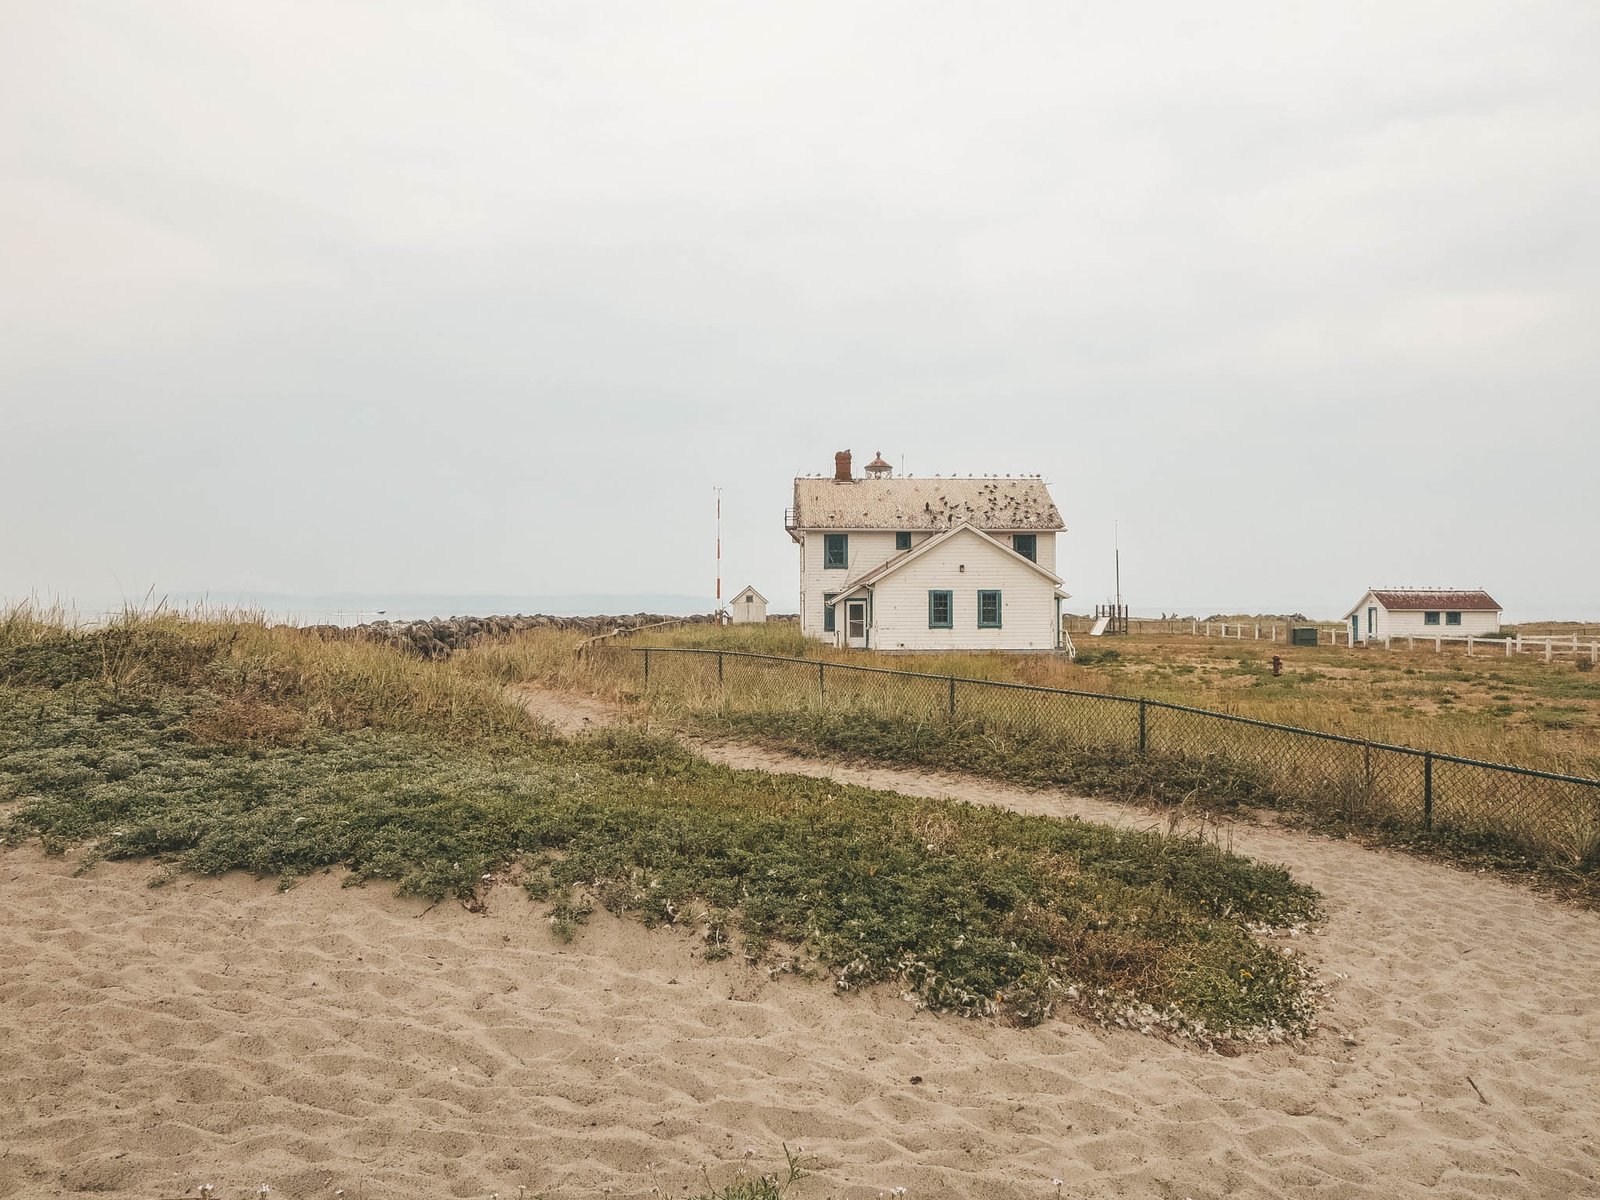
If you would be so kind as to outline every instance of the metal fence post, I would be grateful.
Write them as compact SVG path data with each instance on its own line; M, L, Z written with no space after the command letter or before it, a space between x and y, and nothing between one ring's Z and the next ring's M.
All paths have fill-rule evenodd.
M720 651L717 655L717 671L719 687L723 684L724 676L724 656Z
M648 648L643 651L643 679L644 685L648 686L650 673L650 652Z
M1425 829L1431 830L1433 825L1433 777L1434 757L1432 751L1425 751L1423 756L1424 760L1424 787L1423 810L1423 824Z
M956 680L954 676L950 676L948 682L948 709L950 718L954 718L956 714Z
M1138 750L1141 755L1147 752L1147 704L1145 699L1141 698L1138 702Z
M826 664L819 661L818 666L819 698L825 702L826 698L825 670Z

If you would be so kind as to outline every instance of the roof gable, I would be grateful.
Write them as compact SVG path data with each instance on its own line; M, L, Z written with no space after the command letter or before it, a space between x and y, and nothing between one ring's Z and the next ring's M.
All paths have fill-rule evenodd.
M910 550L899 553L853 580L847 580L842 590L837 593L836 600L875 584L963 533L970 534L993 549L1016 560L1058 586L1063 582L1059 577L973 525L964 522L925 540Z
M742 602L747 594L753 597L762 603L768 603L767 598L760 593L751 585L747 586L731 598L730 603Z
M968 523L981 530L1000 531L1026 530L1055 531L1065 527L1042 478L904 478L836 480L829 478L801 478L794 480L794 528L806 530L849 530L940 531Z

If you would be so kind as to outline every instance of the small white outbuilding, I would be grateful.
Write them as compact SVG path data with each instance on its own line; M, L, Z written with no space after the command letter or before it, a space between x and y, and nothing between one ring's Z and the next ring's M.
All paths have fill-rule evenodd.
M1394 638L1413 637L1439 637L1454 638L1489 635L1499 631L1501 606L1484 590L1432 589L1370 589L1346 615L1352 644L1385 643Z
M752 587L748 586L732 598L729 605L731 623L766 623L768 600Z

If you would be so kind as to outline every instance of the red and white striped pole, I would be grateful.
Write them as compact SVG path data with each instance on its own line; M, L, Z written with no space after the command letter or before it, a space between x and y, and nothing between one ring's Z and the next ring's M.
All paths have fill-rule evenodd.
M716 575L715 608L716 620L719 625L723 623L722 586L721 567L721 518L720 487L713 487L716 500Z

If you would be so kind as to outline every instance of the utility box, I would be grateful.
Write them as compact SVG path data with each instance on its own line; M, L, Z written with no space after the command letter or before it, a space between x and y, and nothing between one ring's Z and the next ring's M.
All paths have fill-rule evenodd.
M1319 644L1319 629L1315 627L1291 627L1289 631L1289 644L1297 646L1315 646Z

